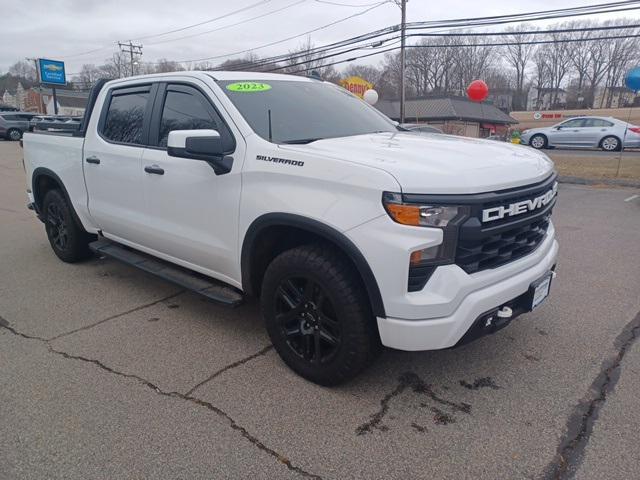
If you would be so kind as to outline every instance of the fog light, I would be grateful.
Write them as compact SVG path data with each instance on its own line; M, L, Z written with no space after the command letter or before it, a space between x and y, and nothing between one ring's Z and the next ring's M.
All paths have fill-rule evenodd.
M411 253L410 258L410 266L419 266L437 259L440 253L441 248L442 244L420 250L415 251Z

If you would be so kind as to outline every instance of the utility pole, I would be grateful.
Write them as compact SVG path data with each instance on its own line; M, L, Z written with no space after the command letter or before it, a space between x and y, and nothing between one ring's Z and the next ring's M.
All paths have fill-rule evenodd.
M401 53L400 64L401 62L400 71L400 124L405 122L405 46L406 22L406 4L408 0L395 0L395 2L401 9Z
M122 53L128 53L130 57L130 68L131 76L135 75L134 74L134 66L137 62L135 60L136 55L142 56L142 50L143 46L140 44L133 44L130 39L129 43L124 43L118 42L118 44Z

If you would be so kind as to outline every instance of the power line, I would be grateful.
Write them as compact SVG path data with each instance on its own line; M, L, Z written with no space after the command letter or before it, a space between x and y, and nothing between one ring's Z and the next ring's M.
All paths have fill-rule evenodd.
M200 22L175 29L155 34L151 34L134 38L131 39L137 41L150 38L167 35L171 33L175 33L226 18L235 14L240 13L271 1L272 0L262 0L250 5L228 13L218 17L216 17ZM112 48L115 43L120 43L116 41L98 48L69 55L61 56L58 58L71 58L85 55L98 52L108 48Z
M211 33L229 28L243 24L261 18L277 13L284 10L298 5L307 1L308 0L299 0L295 2L287 5L278 9L270 11L254 17L231 24L222 26L217 28L193 34L180 37L157 41L158 42L147 43L146 46L151 46L164 43L172 42L195 37Z
M329 1L327 0L314 0L315 2L320 3L327 4L335 6L352 7L365 7L375 5L375 3L363 4L347 4ZM389 0L387 1L391 1L393 0Z
M139 37L133 39L135 40L142 40L155 37L167 35L172 33L176 33L182 31L206 24L211 23L248 10L269 2L272 0L261 0L247 6L220 16L216 17L193 24L188 25L183 27L159 33L146 35Z
M640 35L634 35L611 36L601 37L594 37L575 39L542 40L526 42L513 42L491 43L478 43L470 44L466 43L456 44L424 45L414 45L407 48L442 48L446 47L453 48L463 48L487 46L491 46L495 47L499 46L518 45L532 45L541 44L560 43L581 42L586 41L640 38ZM332 66L353 61L359 59L390 52L398 50L401 47L391 47L386 49L363 55L322 65L322 67ZM312 68L302 69L287 73L292 74L305 73L312 70L316 70L320 67L314 67Z
M265 44L260 46L234 52L213 56L195 59L179 60L176 62L181 63L196 62L224 58L235 55L246 53L264 48L275 45L319 31L330 27L356 17L363 15L376 8L377 8L389 2L385 0L360 12L340 19L305 32L276 41Z
M636 5L625 9L640 9L639 1L625 1L619 2L581 7L548 10L518 14L460 19L425 22L416 22L407 24L407 29L423 29L442 28L447 26L447 22L458 25L464 22L463 27L482 26L488 26L493 24L516 23L522 22L521 18L525 17L529 21L534 21L552 18L564 18L588 10L588 14L616 12L618 6ZM393 33L399 31L399 24L334 43L309 49L298 56L322 53L337 48L354 44ZM250 61L234 65L233 69L242 69L243 66L251 68L286 61L292 57L291 53L278 55L255 61ZM533 15L539 15L539 18L529 18ZM253 49L249 49L240 53L245 53ZM604 7L614 7L614 10Z

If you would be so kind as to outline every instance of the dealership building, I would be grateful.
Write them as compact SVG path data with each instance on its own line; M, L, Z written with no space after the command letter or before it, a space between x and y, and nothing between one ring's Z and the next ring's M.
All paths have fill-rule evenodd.
M463 97L451 96L441 96L412 99L405 101L405 123L426 123L439 128L446 133L471 137L486 137L490 135L504 135L511 126L519 122L491 104L473 102ZM381 100L374 106L380 111L394 120L400 121L400 100Z

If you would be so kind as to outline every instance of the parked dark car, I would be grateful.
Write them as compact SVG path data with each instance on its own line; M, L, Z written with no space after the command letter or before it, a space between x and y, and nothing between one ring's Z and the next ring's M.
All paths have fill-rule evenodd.
M30 130L30 121L36 114L25 112L0 112L0 137L10 140L17 141L22 138L23 133Z

